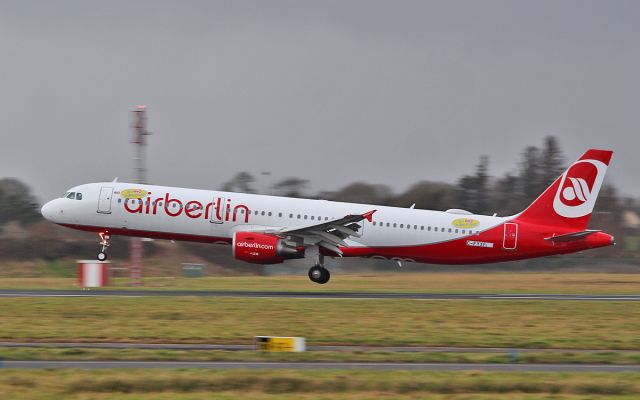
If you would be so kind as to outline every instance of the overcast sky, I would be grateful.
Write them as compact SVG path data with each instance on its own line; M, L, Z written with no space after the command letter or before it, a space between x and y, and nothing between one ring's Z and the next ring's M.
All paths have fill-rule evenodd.
M58 195L75 184L133 177L129 111L139 104L148 104L151 131L149 155L150 181L159 184L217 189L238 171L272 172L271 183L289 175L311 179L312 191L331 190L356 181L388 184L398 191L419 180L452 181L472 171L480 155L490 155L492 175L514 171L524 146L541 144L545 135L557 135L568 159L573 160L589 147L612 148L615 152L608 179L624 193L639 195L640 95L640 1L297 1L76 1L0 1L0 177L16 177L28 183L42 201Z

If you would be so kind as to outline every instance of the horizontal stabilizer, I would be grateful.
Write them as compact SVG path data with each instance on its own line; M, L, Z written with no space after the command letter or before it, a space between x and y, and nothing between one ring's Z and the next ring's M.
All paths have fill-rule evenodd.
M590 235L602 231L600 230L586 230L580 231L546 238L544 239L554 242L569 242L582 239Z

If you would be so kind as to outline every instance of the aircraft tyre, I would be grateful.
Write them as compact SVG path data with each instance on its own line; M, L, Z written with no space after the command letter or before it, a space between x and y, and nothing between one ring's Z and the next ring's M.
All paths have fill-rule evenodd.
M314 282L319 284L323 284L327 283L330 279L330 272L322 266L316 265L309 269L309 273L308 273L310 280Z
M107 253L105 252L99 252L97 255L97 260L100 261L106 261L107 259Z

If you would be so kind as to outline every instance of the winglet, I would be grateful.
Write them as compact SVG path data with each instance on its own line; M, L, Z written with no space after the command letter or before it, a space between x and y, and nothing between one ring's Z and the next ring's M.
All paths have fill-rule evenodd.
M372 222L372 218L373 214L378 210L374 210L367 212L363 214L362 215L363 218L370 222Z

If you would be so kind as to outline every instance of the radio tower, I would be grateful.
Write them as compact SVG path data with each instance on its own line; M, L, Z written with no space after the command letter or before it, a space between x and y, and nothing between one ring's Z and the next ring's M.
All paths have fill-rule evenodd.
M139 105L133 110L132 131L132 142L135 147L134 163L135 167L135 182L141 184L146 184L146 136L150 135L146 128L147 117L145 105ZM129 268L132 285L139 286L143 284L143 250L141 238L131 238L130 267Z

